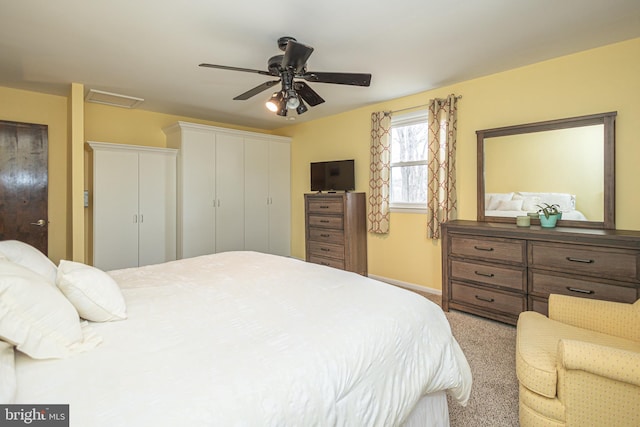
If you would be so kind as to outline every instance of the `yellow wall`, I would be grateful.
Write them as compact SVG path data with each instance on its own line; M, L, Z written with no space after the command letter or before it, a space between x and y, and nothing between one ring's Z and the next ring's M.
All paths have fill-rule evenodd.
M616 222L619 229L640 230L640 217L635 213L640 207L636 187L640 174L636 165L639 158L640 114L640 38L584 52L374 105L331 117L276 130L271 133L292 136L292 255L304 258L304 231L303 194L309 191L309 161L355 158L356 162L356 191L368 191L369 133L371 111L395 110L427 103L429 99L454 93L464 97L459 101L457 173L460 218L476 219L476 151L475 130L618 110L616 129ZM45 124L49 125L49 206L50 234L49 253L54 262L71 255L72 238L67 235L70 196L68 98L0 87L0 119ZM391 217L391 233L387 236L369 235L369 272L373 274L437 289L441 289L440 244L426 239L425 215L393 213ZM84 104L84 140L165 147L165 139L162 128L178 120L238 128L234 126L139 110L131 110L94 104Z
M476 130L612 111L618 111L616 127L616 224L619 229L640 230L640 217L636 213L640 206L636 188L640 175L636 164L640 154L640 97L640 38L591 50L389 101L312 122L279 129L277 133L292 137L292 254L297 257L304 257L304 221L302 197L309 189L309 162L353 157L356 161L356 191L368 191L369 133L369 118L372 111L401 109L427 103L429 99L454 93L463 96L458 105L457 183L459 202L459 219L476 219ZM369 273L441 290L441 262L439 242L435 244L426 239L425 215L396 213L391 216L390 235L382 237L369 234Z
M157 147L166 147L166 139L162 129L178 121L185 121L202 124L244 130L269 133L263 130L208 121L179 116L158 113L137 109L132 110L92 103L85 103L85 140L90 141L106 142Z

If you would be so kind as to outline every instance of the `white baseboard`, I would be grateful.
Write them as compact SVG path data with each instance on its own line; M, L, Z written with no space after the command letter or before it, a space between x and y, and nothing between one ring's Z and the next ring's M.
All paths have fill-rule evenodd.
M395 279L388 278L371 274L369 274L368 277L377 280L397 286L405 288L411 290L428 293L436 295L442 295L442 291L440 290L427 287L407 282L400 281Z

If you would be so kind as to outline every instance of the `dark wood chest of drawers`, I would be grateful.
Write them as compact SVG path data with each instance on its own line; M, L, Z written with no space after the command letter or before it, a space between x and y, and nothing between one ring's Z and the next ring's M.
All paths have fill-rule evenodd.
M514 225L455 220L442 225L443 293L443 308L446 312L451 308L514 324L522 311L532 310L547 314L547 301L550 293L632 303L640 297L640 232L633 231L566 228L544 229L538 226L520 228Z
M306 255L306 261L367 275L366 207L364 193L322 193L305 195Z

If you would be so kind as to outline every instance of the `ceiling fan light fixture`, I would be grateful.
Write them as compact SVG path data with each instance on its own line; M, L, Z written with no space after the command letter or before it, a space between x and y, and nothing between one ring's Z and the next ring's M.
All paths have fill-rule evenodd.
M292 90L288 91L286 107L287 106L288 109L296 109L298 108L300 104L300 100L294 90Z
M265 104L268 110L273 111L271 112L276 112L280 109L282 102L281 92L275 92L271 97Z
M302 100L303 99L299 99L299 104L297 108L296 109L297 114L299 115L305 113L308 109L307 107Z

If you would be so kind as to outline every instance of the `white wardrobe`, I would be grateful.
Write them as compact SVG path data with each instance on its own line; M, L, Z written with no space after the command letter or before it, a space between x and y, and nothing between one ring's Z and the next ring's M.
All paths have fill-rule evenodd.
M184 258L219 252L238 250L251 250L287 256L290 255L290 138L184 122L178 122L164 130L167 137L167 146L178 150L177 257Z
M95 267L106 270L134 267L164 262L176 259L176 162L177 150L95 142L87 142L93 152L93 260Z

